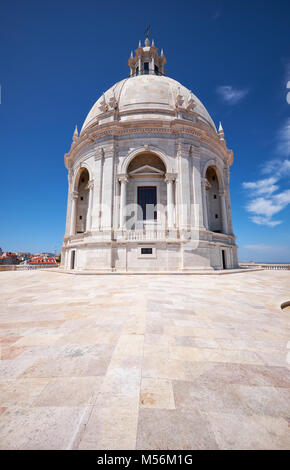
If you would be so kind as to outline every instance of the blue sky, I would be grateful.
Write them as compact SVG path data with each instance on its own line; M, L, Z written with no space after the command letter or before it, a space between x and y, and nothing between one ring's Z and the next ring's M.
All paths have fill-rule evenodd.
M131 50L137 48L139 39L144 40L144 28L149 22L156 47L164 48L167 59L167 75L179 81L194 92L205 105L215 122L222 120L228 147L233 149L235 159L231 171L231 193L234 229L239 247L239 260L290 262L290 98L287 104L287 94L290 90L290 3L284 0L253 1L210 0L146 1L142 5L135 1L53 1L1 1L0 58L1 83L0 128L1 174L0 194L1 200L0 246L3 250L20 251L59 251L65 227L67 188L67 172L64 166L63 157L70 147L75 123L80 128L92 105L102 93L116 82L128 76L127 62Z

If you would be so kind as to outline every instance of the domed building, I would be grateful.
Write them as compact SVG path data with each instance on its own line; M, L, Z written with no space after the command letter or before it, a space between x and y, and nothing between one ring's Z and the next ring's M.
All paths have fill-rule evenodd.
M62 251L62 265L64 269L77 271L140 272L160 271L189 272L196 270L218 270L238 267L237 248L233 232L229 188L229 168L233 162L233 152L227 148L222 127L217 131L214 123L201 101L189 90L173 79L165 76L166 57L146 37L144 48L139 42L139 47L129 59L130 76L114 85L99 98L90 111L79 134L76 127L70 151L65 156L69 184L66 229Z

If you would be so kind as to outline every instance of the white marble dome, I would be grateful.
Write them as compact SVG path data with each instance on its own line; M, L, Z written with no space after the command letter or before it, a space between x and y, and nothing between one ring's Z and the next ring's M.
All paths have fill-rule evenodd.
M227 148L224 132L221 123L218 132L206 108L192 92L175 80L166 76L165 66L166 58L147 37L143 48L140 42L134 57L133 50L128 60L131 76L117 83L99 97L90 111L79 134L76 125L70 150L65 156L69 184L66 229L62 251L62 267L66 270L90 272L189 272L231 269L238 266L237 249L232 223L229 187L229 168L233 161L233 152Z
M99 122L105 122L102 109L103 105L107 106L109 110L117 106L121 122L136 119L176 119L176 112L175 114L177 99L185 109L182 117L192 120L192 112L187 115L186 110L194 111L198 118L209 125L216 131L215 125L204 105L192 92L175 80L165 76L147 75L138 76L127 78L117 83L104 93L96 102L90 111L86 118L81 131ZM152 114L149 113L152 109Z

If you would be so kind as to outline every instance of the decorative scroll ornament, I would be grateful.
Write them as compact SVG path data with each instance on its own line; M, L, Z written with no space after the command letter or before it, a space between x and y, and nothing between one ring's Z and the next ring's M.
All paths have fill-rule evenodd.
M118 101L117 101L114 93L113 91L113 95L109 100L109 105L112 109L117 110L118 108Z
M99 109L104 113L108 111L109 107L106 101L106 99L104 93L103 94L103 99L101 103L100 104Z
M190 97L187 104L187 110L190 111L194 111L194 110L196 106L196 104L193 98L193 94L191 92Z
M176 98L175 105L176 108L182 108L184 101L183 95L182 97L180 90L180 87L178 87L178 94Z

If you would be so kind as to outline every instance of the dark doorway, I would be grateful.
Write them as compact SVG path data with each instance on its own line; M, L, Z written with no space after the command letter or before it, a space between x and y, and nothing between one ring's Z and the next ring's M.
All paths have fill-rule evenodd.
M225 254L225 250L222 250L222 258L223 268L225 271L226 267L226 261Z
M71 269L74 269L75 267L75 251L74 249L71 253Z
M148 220L150 215L151 214L148 210L146 214L146 205L150 205L155 207L157 203L157 194L156 187L152 187L147 186L143 187L138 187L138 199L137 204L141 207L142 211L142 216L143 220ZM158 219L157 218L157 213L154 209L154 220Z

